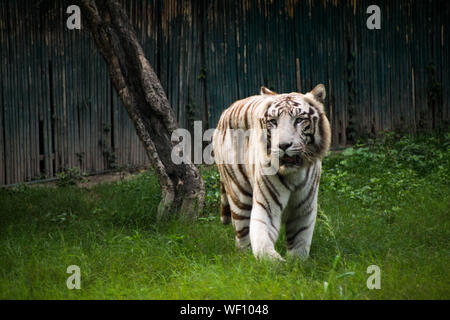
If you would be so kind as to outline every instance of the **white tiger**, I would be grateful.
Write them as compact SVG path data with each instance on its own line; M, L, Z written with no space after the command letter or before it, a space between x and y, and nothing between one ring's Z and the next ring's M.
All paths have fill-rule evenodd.
M317 211L317 198L321 169L321 160L327 154L330 144L330 126L324 111L325 87L320 83L311 92L304 94L299 93L277 94L262 86L261 94L237 101L222 113L213 138L214 155L220 174L221 208L221 219L224 224L233 223L238 247L243 248L251 246L253 254L258 258L264 257L283 260L273 247L279 235L281 223L285 222L288 253L301 258L306 258L309 254ZM233 136L236 129L247 133L242 146L242 152L239 153ZM267 167L276 168L271 174L266 172ZM236 153L240 156L242 161L236 161Z

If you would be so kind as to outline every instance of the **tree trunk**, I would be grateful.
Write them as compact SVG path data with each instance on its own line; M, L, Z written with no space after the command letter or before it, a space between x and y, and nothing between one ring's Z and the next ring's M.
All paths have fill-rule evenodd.
M172 144L171 139L172 132L179 126L160 82L145 56L143 50L138 41L132 26L120 4L115 0L79 0L82 16L82 24L88 27L96 43L97 47L106 61L112 81L136 129L138 135L144 146L151 163L156 172L161 187L162 199L158 208L158 219L169 213L178 212L194 219L203 208L205 193L203 180L196 166L192 164L185 164L175 165L171 159Z

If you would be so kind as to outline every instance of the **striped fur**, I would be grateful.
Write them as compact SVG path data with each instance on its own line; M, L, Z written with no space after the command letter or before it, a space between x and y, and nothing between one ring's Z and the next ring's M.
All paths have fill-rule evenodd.
M259 96L252 96L234 103L222 113L213 138L214 154L221 180L221 219L224 224L232 223L235 231L237 247L242 248L251 247L255 256L282 259L273 247L279 235L281 224L285 222L288 254L304 258L308 256L317 213L317 195L321 171L321 161L328 151L330 143L330 127L323 108L325 89L323 85L318 85L310 92L306 94L295 93L277 94L263 87ZM271 175L262 170L266 165L272 165L278 161L279 165ZM236 131L240 132L240 150L235 143Z

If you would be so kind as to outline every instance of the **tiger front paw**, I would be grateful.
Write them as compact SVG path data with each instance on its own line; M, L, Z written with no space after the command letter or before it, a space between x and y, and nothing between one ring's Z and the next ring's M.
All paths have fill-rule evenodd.
M265 260L276 261L285 262L286 260L277 252L273 249L269 249L267 250L262 250L255 252L254 253L255 258L256 258L259 260Z

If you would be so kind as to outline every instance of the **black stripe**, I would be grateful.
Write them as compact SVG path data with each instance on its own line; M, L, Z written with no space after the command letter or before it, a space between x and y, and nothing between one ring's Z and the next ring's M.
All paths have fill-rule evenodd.
M305 178L301 181L299 185L295 186L295 189L299 189L303 188L308 181L311 170L312 166L309 166L307 170Z
M310 189L308 195L297 205L295 209L300 209L310 198L317 187L317 183L318 179L320 176L320 174L316 174L313 181L312 181Z
M315 139L313 134L309 133L308 133L304 135L310 138L310 140L309 144L313 144L315 143Z
M269 237L273 244L275 244L276 241L275 240L272 236L270 232L270 230L268 233Z
M226 204L221 203L221 216L230 216L231 212L230 214L230 205L228 203Z
M278 179L279 177L280 182L284 187L290 191L292 191L291 187L289 185L285 180L283 176L278 173L277 172Z
M249 197L252 197L252 193L251 193L243 188L239 182L234 174L228 169L227 165L224 165L225 170L227 174L232 180L233 182L237 187L241 193Z
M240 164L236 165L238 166L239 171L244 178L245 181L250 188L251 186L250 181L249 181L245 171L244 165Z
M294 235L288 236L287 237L287 242L289 247L292 247L294 245L293 240L294 242L298 234L306 230L311 227L314 221L309 224L309 225L302 227L297 230Z
M309 166L306 177L305 178L299 186L302 187L304 187L307 183L308 181L311 177L311 175L316 173L316 167L314 166Z
M258 181L258 186L262 195L264 198L264 199L267 204L268 208L266 208L266 213L267 211L270 222L270 223L274 230L275 229L278 234L279 230L274 226L272 216L272 212L271 208L270 203L262 190L259 179ZM266 187L267 189L267 186ZM280 205L281 207L281 204Z
M317 126L318 126L317 119L319 118L313 118L313 129L312 134L315 135Z
M234 106L228 115L229 119L228 117L228 124L229 128L233 128L233 120L234 116L233 116L236 110L236 106L235 108Z
M273 187L272 183L268 180L266 176L263 175L262 177L264 181L263 181L267 190L268 190L271 197L274 201L279 206L281 211L283 210L283 207L281 203L278 198L277 194L279 195L277 191L272 189Z
M248 103L250 104L246 106L244 115L245 125L246 129L249 129L250 127L250 125L248 119L248 113L252 111L251 110L252 106L256 103L254 102L250 103Z
M267 227L269 227L265 221L258 219L254 218L253 220L262 223ZM268 233L269 237L273 244L274 243L276 242L272 236L270 232L270 228L268 231ZM278 231L273 225L272 223L272 227L276 230L276 233L278 233Z
M260 219L254 218L251 220L257 221L261 223L262 223L267 226L267 223L264 221Z
M218 130L222 130L221 135L222 133L222 143L224 143L226 136L227 129L226 128L222 128Z
M314 195L310 201L308 201L308 203L307 207L306 207L301 211L305 212L306 210L306 212L310 210L312 203L313 205L314 199ZM319 185L320 179L320 173L319 176L319 180L318 178L315 184L315 190L317 191Z
M231 217L235 220L245 220L250 219L250 216L246 216L238 214L232 210L230 210L231 214Z
M227 192L228 196L230 197L232 202L240 209L242 210L251 211L252 207L252 205L246 204L240 201L239 199L234 192Z
M266 184L269 184L269 186L272 190L277 196L280 196L280 194L276 188L274 186L270 180L266 175L262 175L262 177Z
M235 232L236 235L239 239L244 237L248 235L249 233L249 227L245 227L238 231L236 229Z
M266 206L262 203L257 200L256 199L256 203L262 207L266 212L268 211Z
M324 149L324 134L325 130L324 125L325 127L325 121L326 117L324 113L320 113L319 118L318 126L319 132L319 136L321 137L320 142L316 147L317 153L322 153Z
M272 213L270 203L265 195L262 190L259 179L258 181L258 188L259 188L262 195L264 199L267 204L268 208L267 209L264 205L263 207L268 214L268 215L270 222L270 223L274 230L275 229L278 234L279 230L274 226L272 217ZM261 206L262 204L257 201ZM267 189L267 186L266 187Z
M261 194L263 197L268 207L266 210L271 220L272 212L271 207L269 202L263 191L261 187L261 180L258 179L257 183Z

